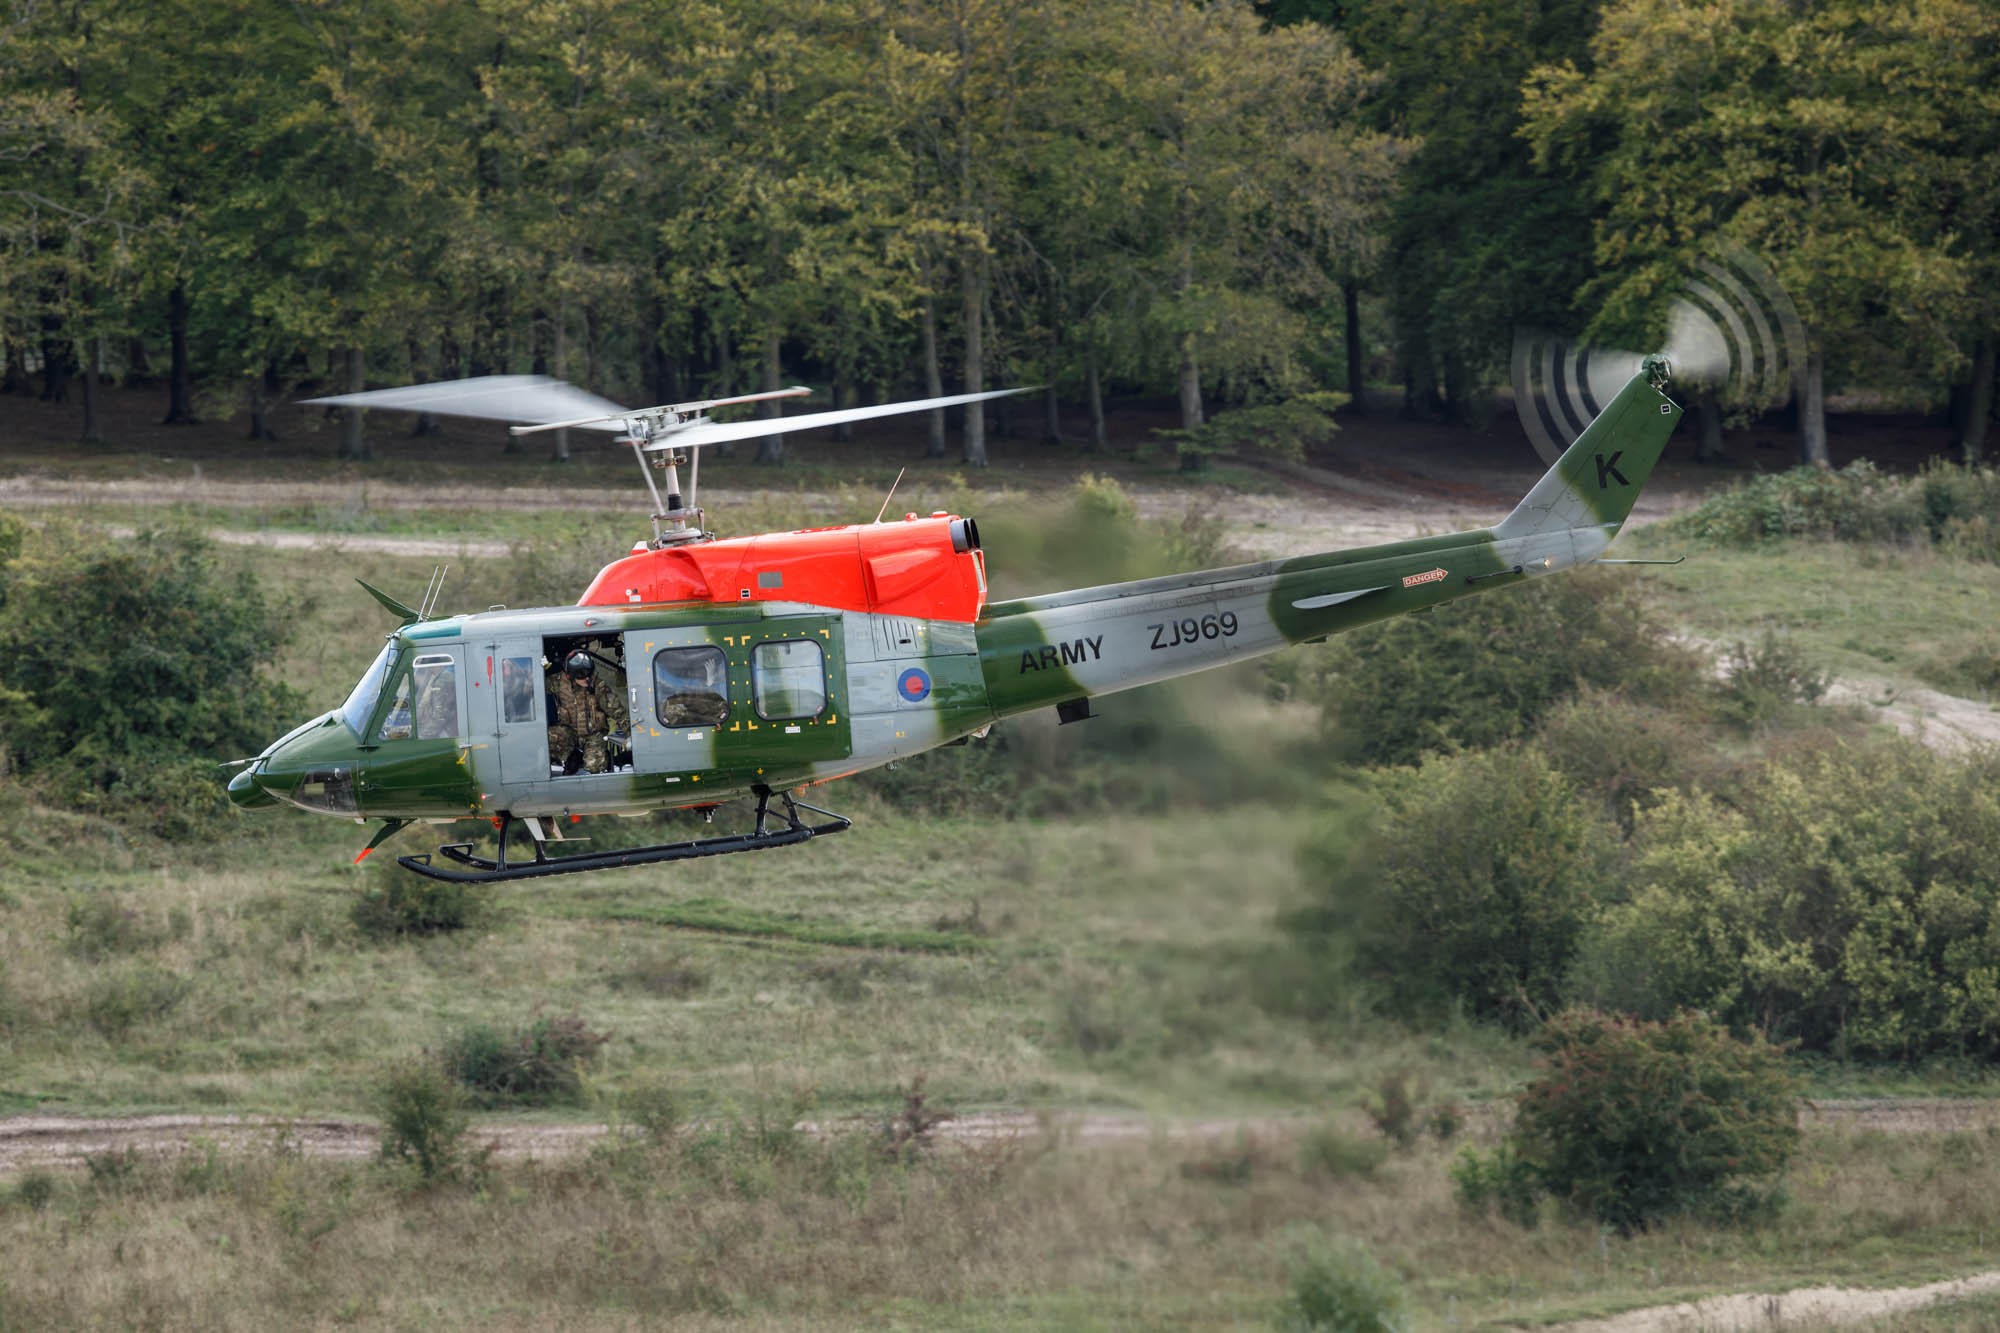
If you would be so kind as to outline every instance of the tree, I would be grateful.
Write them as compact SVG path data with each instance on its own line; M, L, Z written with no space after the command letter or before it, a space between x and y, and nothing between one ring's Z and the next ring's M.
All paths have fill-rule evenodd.
M1534 63L1582 59L1599 0L1423 0L1416 4L1355 6L1339 19L1362 59L1384 73L1378 103L1383 125L1418 141L1390 211L1382 266L1407 386L1405 411L1440 410L1449 421L1477 418L1486 388L1506 359L1517 324L1571 331L1578 324L1569 297L1588 276L1591 202L1572 177L1534 169L1528 145L1519 138L1522 80Z
M1569 62L1539 67L1526 85L1526 129L1538 161L1586 171L1604 214L1596 228L1596 256L1605 276L1588 287L1604 300L1591 332L1601 335L1657 323L1661 308L1703 249L1720 239L1745 246L1768 262L1806 321L1805 365L1797 369L1803 461L1828 466L1824 408L1826 377L1897 381L1942 375L1958 355L1948 332L1968 278L1966 262L1910 195L1927 196L1934 185L1919 169L1946 139L1941 83L1913 84L1910 74L1928 67L1927 52L1887 10L1860 0L1800 7L1769 0L1733 0L1701 8L1668 9L1622 0L1605 11L1588 74Z

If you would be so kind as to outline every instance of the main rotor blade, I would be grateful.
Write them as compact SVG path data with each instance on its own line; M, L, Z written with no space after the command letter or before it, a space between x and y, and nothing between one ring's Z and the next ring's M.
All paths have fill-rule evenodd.
M890 415L930 410L1028 392L1029 388L1014 388L794 416L729 423L704 422L662 435L645 447L649 450L692 448L778 434L786 434Z
M593 423L582 427L616 434L624 429L620 419L627 409L563 381L538 374L478 377L321 397L303 401L307 404L401 410L509 422L548 423L588 419Z

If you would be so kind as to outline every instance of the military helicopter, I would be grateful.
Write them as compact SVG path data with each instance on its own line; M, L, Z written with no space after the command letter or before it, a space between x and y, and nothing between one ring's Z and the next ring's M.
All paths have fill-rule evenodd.
M465 841L398 858L404 868L442 880L497 882L775 848L846 830L852 822L800 799L801 790L986 732L997 720L1052 706L1064 724L1090 717L1094 697L1233 662L1599 559L1620 529L1680 417L1665 356L1651 355L1501 523L1452 534L989 603L985 554L973 519L950 513L725 539L706 531L694 494L702 446L1001 396L1009 390L757 421L714 423L707 410L769 394L628 411L555 381L508 377L364 392L315 401L525 421L512 430L611 429L635 449L654 501L653 536L603 568L573 606L435 616L436 578L416 609L368 588L401 622L344 703L289 732L241 765L228 790L242 808L280 805L382 825L357 861L408 824L490 819L500 832L491 857ZM635 848L572 851L563 833L579 816L715 808L748 795L757 802L750 832ZM558 692L593 689L608 718L585 746L559 718ZM651 473L665 473L663 501Z

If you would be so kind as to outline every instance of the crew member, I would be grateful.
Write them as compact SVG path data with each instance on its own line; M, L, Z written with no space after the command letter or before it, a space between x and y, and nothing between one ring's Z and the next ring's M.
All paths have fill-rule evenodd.
M555 702L555 721L549 730L551 762L567 768L571 751L581 750L583 770L599 774L609 768L609 734L625 732L630 722L623 689L610 670L599 674L592 653L579 646L570 653L551 687Z

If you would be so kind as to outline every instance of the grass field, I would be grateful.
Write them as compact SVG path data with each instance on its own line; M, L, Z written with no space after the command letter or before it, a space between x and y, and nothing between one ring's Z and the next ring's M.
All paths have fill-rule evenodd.
M1727 1291L1800 1285L1917 1283L1980 1269L2000 1234L2000 1141L1989 1134L1811 1132L1790 1176L1791 1207L1754 1233L1682 1222L1626 1240L1550 1212L1533 1231L1461 1209L1445 1170L1457 1142L1390 1153L1363 1114L1391 1075L1408 1075L1434 1103L1498 1104L1532 1068L1520 1040L1467 1022L1417 1032L1365 1012L1307 1021L1289 1000L1298 944L1278 924L1312 889L1295 851L1327 807L1312 718L1247 672L1213 680L1192 723L1184 699L1107 702L1186 727L1187 753L1264 771L1248 788L1218 782L1199 800L1085 729L1020 726L1009 737L1076 798L1038 814L923 813L895 782L843 784L824 793L857 827L798 850L489 890L474 929L430 938L373 939L355 923L355 899L400 874L387 854L428 846L411 830L355 869L365 829L269 811L210 848L171 848L9 790L0 827L0 1112L250 1111L297 1117L374 1114L384 1076L474 1027L573 1014L609 1037L578 1101L486 1116L630 1123L630 1108L663 1098L685 1128L658 1141L638 1133L575 1160L473 1167L459 1183L426 1186L401 1169L311 1159L281 1144L244 1156L208 1151L0 1181L0 1326L264 1327L278 1308L297 1326L446 1327L1239 1327L1276 1321L1293 1257L1317 1237L1361 1237L1407 1291L1417 1328L1539 1323ZM1667 620L1705 638L1751 637L1773 623L1823 666L1904 681L1980 638L2000 589L1995 567L1937 555L1796 543L1757 551L1705 551L1672 570L1634 570ZM430 574L429 557L225 550L256 569L297 628L281 666L313 711L338 701L378 646L387 618L348 579L410 593ZM512 511L475 520L518 555L468 560L452 584L466 605L572 593L629 523ZM1040 1113L1039 1132L892 1161L875 1132L917 1078L939 1105ZM183 509L167 517L200 525L429 536L467 530L452 512L333 508ZM1862 1069L1815 1068L1815 1092L1991 1091L1985 1069ZM1102 1143L1078 1139L1071 1117L1107 1108L1160 1119L1242 1118L1244 1131ZM1992 1301L1880 1323L1895 1329L1987 1327ZM804 1107L860 1128L822 1139L790 1128ZM91 521L143 526L158 510L93 509ZM971 747L936 757L940 779L980 758Z

